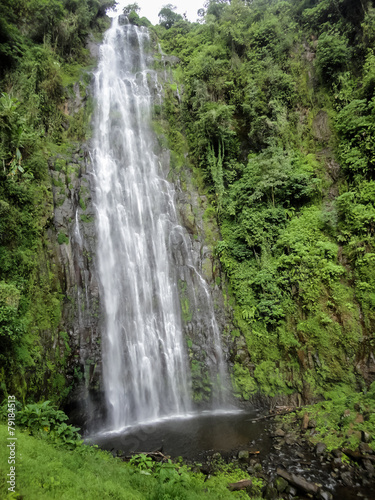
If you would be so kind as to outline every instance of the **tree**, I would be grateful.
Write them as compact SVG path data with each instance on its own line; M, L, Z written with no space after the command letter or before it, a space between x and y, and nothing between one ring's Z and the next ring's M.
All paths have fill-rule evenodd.
M123 12L126 16L129 16L130 13L134 12L138 14L140 10L140 8L138 4L136 3L132 3L134 4L128 4L128 5L124 7Z
M178 8L170 4L168 4L163 6L158 15L159 17L159 24L167 29L169 29L178 21L184 20L183 19L183 17L179 14L175 12L174 11Z
M208 0L204 5L204 6L207 10L206 11L206 15L211 15L215 16L216 19L220 19L221 16L225 7L229 2L226 0Z
M324 33L319 37L316 58L317 67L319 68L323 77L328 80L332 80L337 72L343 69L345 65L350 58L350 48L345 37L336 32L333 31L329 33Z

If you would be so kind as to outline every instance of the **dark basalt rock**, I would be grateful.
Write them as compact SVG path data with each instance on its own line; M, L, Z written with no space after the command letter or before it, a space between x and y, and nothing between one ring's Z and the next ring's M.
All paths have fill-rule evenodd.
M362 462L363 466L368 473L370 478L374 476L374 467L372 463L369 459L363 459Z
M247 450L240 450L238 453L238 459L243 462L245 462L249 461L249 451Z
M352 487L354 486L352 478L351 472L347 471L340 473L340 477L342 481L345 486Z
M333 499L333 495L331 493L324 490L319 490L318 497L321 500L331 500Z
M363 455L368 454L374 454L374 452L367 442L363 442L361 443L360 443L358 448L360 453ZM366 434L368 433L364 433L362 434Z
M267 500L274 500L278 498L279 496L277 488L271 483L270 483L264 488L263 493L263 498Z
M65 408L74 422L84 427L90 426L90 422L102 420L103 412L101 389L101 343L99 282L98 281L95 256L96 241L95 222L95 212L91 192L91 165L88 153L88 145L84 144L74 150L70 155L50 161L50 174L53 182L54 216L54 231L50 229L49 238L55 245L54 263L58 273L61 288L64 295L62 321L69 338L70 354L67 361L66 372L67 382L74 386L65 403ZM58 241L57 234L66 236ZM61 167L65 162L65 167Z
M327 447L328 446L324 443L320 442L316 444L315 451L316 455L322 455L325 451Z
M278 491L278 492L283 493L281 492L285 491L289 484L285 479L281 477L277 477L275 480L275 485Z

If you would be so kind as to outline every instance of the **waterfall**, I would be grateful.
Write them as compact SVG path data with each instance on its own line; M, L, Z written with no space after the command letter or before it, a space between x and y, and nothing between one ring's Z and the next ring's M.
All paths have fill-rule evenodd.
M178 287L178 271L172 256L173 234L177 232L185 238L176 216L173 186L165 180L158 158L154 153L154 140L150 126L152 106L158 86L156 72L148 68L150 64L146 49L150 43L149 30L130 25L119 25L119 18L114 18L110 29L106 34L100 49L99 65L95 75L95 97L97 102L94 126L93 157L98 244L97 249L103 316L102 354L104 387L111 429L119 429L125 426L166 416L186 414L190 410L191 390L186 343L183 332ZM220 357L219 366L224 365ZM204 293L208 294L207 284Z

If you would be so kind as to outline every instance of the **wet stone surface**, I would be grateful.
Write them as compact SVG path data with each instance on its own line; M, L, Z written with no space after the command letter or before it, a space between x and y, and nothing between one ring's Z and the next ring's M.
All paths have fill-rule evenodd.
M328 453L326 444L319 442L315 445L309 443L303 435L307 427L303 418L301 427L290 428L290 426L270 423L268 428L273 436L273 441L270 454L262 462L264 470L272 485L278 485L280 474L290 485L283 492L279 489L277 495L269 498L316 498L327 500L352 500L361 498L370 500L374 498L375 482L374 483L373 465L375 457L370 447L362 442L358 449L351 454L357 458L350 463L342 460L343 452L337 449ZM296 489L295 497L291 493L290 486ZM348 454L350 450L344 450Z

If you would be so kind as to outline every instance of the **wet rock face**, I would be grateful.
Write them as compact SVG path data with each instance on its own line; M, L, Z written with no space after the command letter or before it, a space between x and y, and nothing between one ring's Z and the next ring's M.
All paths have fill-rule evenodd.
M181 231L174 234L172 244L172 253L178 269L177 279L181 310L183 331L188 343L189 356L192 368L193 392L196 388L195 383L200 387L200 396L194 399L201 404L211 399L212 382L216 376L219 364L223 362L228 367L230 363L231 338L229 334L231 327L233 314L232 310L224 301L223 287L225 288L224 276L221 272L220 263L215 257L213 251L214 242L220 239L219 230L213 217L209 218L205 217L208 207L206 196L199 194L193 184L191 172L187 166L183 170L184 187L179 178L174 181L175 192ZM165 168L169 169L169 159L164 151L164 160Z
M54 230L49 230L49 239L55 243L55 259L62 293L64 293L62 323L69 337L70 355L67 363L66 382L74 387L66 403L67 410L73 415L73 419L83 425L87 425L87 418L82 411L90 407L90 400L100 398L101 382L100 298L95 259L96 238L95 233L95 211L92 203L90 173L91 165L87 145L76 145L64 154L59 154L49 162L54 204Z
M331 134L328 119L328 115L324 110L320 110L314 119L312 125L312 127L315 138L323 142L327 142L329 139Z
M220 261L214 255L214 244L221 239L214 211L209 205L206 196L200 193L194 183L193 174L187 162L176 172L170 162L170 152L165 148L162 140L160 145L155 141L155 152L160 159L160 165L166 178L172 182L175 188L175 196L178 219L181 226L180 230L175 230L170 237L170 246L173 258L178 270L177 282L181 309L182 324L184 335L187 340L189 358L192 370L194 400L202 405L211 399L213 382L216 377L218 364L223 363L229 368L233 360L229 352L235 348L230 332L233 328L233 310L224 299L226 288L225 277L221 270ZM169 70L172 62L163 56L164 70L159 72L158 79L164 86L174 82ZM245 346L242 357L249 361L249 356ZM179 102L180 96L177 88L174 98ZM213 330L217 330L217 335L213 334ZM212 341L216 335L217 341ZM228 387L228 394L232 389Z
M62 324L68 334L71 352L67 368L67 381L73 388L67 399L65 408L74 422L86 428L91 427L94 421L103 421L104 403L101 358L101 333L102 325L99 283L96 260L96 234L94 198L95 193L91 178L90 144L77 144L64 154L60 154L50 160L50 171L53 187L55 231L51 230L49 236L56 250L55 258L64 299ZM175 187L175 198L181 227L170 234L170 246L175 262L178 267L176 279L181 308L182 325L187 344L191 363L195 360L197 369L194 374L200 391L198 402L210 401L212 395L210 378L214 378L221 357L228 364L230 345L225 344L225 334L232 320L232 311L224 302L222 286L223 280L219 263L213 256L213 242L219 239L219 231L213 217L208 222L205 215L208 205L205 196L199 195L193 183L191 171L186 166L183 173L185 184L182 189L181 176L171 179ZM159 155L161 168L164 176L170 178L170 152L156 145L155 152ZM74 114L85 105L85 99L80 99L78 90L67 104L67 114ZM212 340L212 328L217 328L222 341L223 353ZM154 94L160 98L160 84L155 80ZM93 55L97 55L97 44L92 42L90 48ZM217 324L213 326L213 313Z

